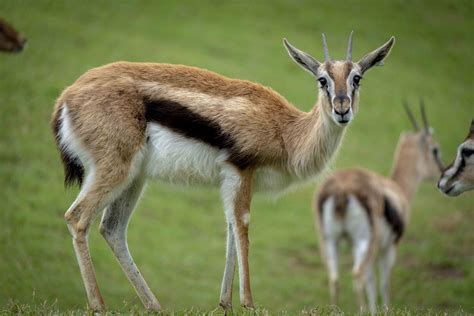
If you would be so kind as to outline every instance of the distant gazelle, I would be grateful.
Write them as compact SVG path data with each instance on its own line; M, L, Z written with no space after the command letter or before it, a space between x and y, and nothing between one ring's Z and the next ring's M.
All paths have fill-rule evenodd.
M411 202L421 181L427 179L435 181L441 172L442 168L438 146L433 139L431 130L428 125L423 105L421 106L424 128L420 129L408 107L406 109L415 128L415 133L403 133L400 137L394 159L391 175L387 178L369 170L361 169L349 169L335 172L324 181L317 195L315 208L316 226L319 235L321 252L327 267L329 278L329 287L332 304L337 305L338 299L338 244L344 237L350 241L354 259L352 271L358 303L362 310L366 308L366 302L363 291L365 286L370 313L375 313L377 296L373 264L377 257L380 276L380 288L384 305L389 306L389 279L395 260L397 246L409 218Z
M206 70L181 65L119 62L90 70L64 91L57 100L53 116L52 125L65 169L65 184L79 182L82 186L80 193L65 215L87 293L90 307L95 310L103 310L105 306L97 284L88 246L88 233L92 220L104 209L100 229L147 310L160 310L160 305L133 261L128 249L126 238L127 224L147 179L152 178L173 183L196 185L207 184L220 187L227 221L227 242L226 261L219 304L226 310L231 308L232 288L236 259L238 264L240 287L240 302L245 307L253 307L248 260L249 240L250 203L253 191L282 191L290 185L318 175L326 166L337 150L345 131L345 127L358 109L359 83L366 71L386 59L395 41L393 37L381 47L368 54L356 63L352 62L352 36L350 37L346 60L334 62L329 56L327 46L324 40L325 62L321 63L306 53L297 49L284 40L284 44L292 59L319 81L319 99L310 113L300 111L275 91L256 83L228 78Z
M0 51L13 53L17 53L23 50L25 46L27 41L25 37L23 36L4 20L0 17Z
M471 122L469 133L463 143L458 146L456 158L444 171L439 180L438 185L439 189L444 193L450 196L456 196L466 191L474 189L474 117Z

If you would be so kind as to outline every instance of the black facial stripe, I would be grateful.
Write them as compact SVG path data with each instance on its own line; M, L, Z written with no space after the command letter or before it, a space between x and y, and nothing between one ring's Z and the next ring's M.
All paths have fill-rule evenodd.
M474 149L468 148L463 148L461 152L462 156L467 157L468 157L474 154Z
M461 156L461 161L459 165L459 166L455 172L455 173L449 178L454 180L455 179L463 172L466 165L464 158L464 157Z
M395 242L397 243L403 234L404 230L404 223L400 215L397 210L393 205L390 200L386 197L384 197L384 217L387 222L391 228L395 235Z
M195 113L185 106L177 102L169 100L152 100L144 99L145 111L145 117L148 122L152 121L160 124L186 137L194 139L205 143L213 147L220 149L225 149L229 151L229 161L241 169L245 169L250 165L255 162L255 158L251 155L243 153L238 149L233 138L229 134L224 132L218 123Z

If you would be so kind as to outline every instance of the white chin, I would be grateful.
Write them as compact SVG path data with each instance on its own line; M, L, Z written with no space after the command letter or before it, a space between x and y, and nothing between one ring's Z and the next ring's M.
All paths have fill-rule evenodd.
M341 118L339 115L335 115L333 114L332 118L334 122L338 125L342 126L346 126L351 122L352 118L351 116L345 115L344 118Z

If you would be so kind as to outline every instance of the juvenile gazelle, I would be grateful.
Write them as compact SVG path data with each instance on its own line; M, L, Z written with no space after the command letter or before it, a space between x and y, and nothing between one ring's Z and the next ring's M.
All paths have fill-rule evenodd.
M27 41L26 39L9 24L4 20L0 17L0 51L15 53L22 51Z
M359 83L366 71L384 60L394 43L394 38L356 62L352 62L352 36L350 37L346 60L332 61L324 39L325 62L321 63L306 53L297 49L284 40L284 44L291 58L319 81L319 98L313 110L308 113L302 112L270 88L249 81L230 79L206 70L181 65L119 62L90 70L64 91L58 99L54 110L52 124L65 169L65 184L77 181L82 185L80 193L65 215L91 309L103 310L105 306L97 284L88 246L88 232L93 218L104 210L99 230L110 246L125 273L147 309L160 310L160 305L137 268L129 252L126 239L127 224L147 179L152 178L173 183L194 185L209 184L220 187L227 221L227 242L226 261L221 290L220 303L226 310L231 308L232 284L237 259L239 274L241 304L246 307L253 307L248 263L250 207L252 193L260 190L281 191L292 184L315 176L324 169L337 150L345 131L345 127L358 109Z
M415 132L403 133L400 137L394 159L391 175L387 178L369 170L361 169L348 169L335 172L324 181L317 195L315 208L316 226L319 235L321 252L327 267L329 279L329 288L332 304L337 305L338 295L338 244L344 237L350 241L354 260L352 271L358 303L362 310L366 308L364 293L365 286L370 313L375 313L377 296L373 264L378 259L380 286L384 305L389 306L389 279L395 259L397 246L409 218L411 202L421 181L427 179L435 181L442 170L438 146L434 141L425 116L424 107L420 106L425 127L420 129L408 107L406 109L415 128Z
M439 180L438 185L439 189L444 193L450 196L456 196L466 191L474 189L474 118L471 122L469 133L463 143L458 146L456 158L443 172Z

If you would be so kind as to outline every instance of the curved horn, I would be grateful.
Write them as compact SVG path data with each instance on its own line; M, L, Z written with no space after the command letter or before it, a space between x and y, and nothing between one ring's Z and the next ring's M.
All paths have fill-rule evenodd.
M419 127L415 119L413 114L410 109L406 100L405 100L403 104L407 114L415 130L415 131L419 131Z
M325 61L329 61L330 59L328 48L325 35L323 32L322 35L323 47L324 51Z
M425 132L428 134L430 133L430 129L426 114L424 103L423 99L420 99L420 109L423 122Z
M352 43L353 35L354 31L351 31L348 42L347 53L346 59L349 61L352 61Z

